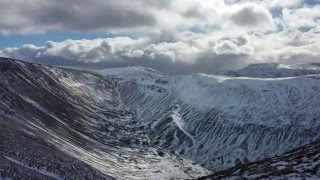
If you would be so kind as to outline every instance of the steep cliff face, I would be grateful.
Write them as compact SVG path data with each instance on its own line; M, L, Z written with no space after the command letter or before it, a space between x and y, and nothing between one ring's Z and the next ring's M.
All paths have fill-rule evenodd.
M120 179L163 178L196 178L237 164L255 161L281 154L319 139L320 119L320 78L316 65L290 67L290 72L278 68L276 72L283 71L281 75L273 76L275 72L270 70L262 75L255 69L269 69L257 65L238 72L227 72L216 75L199 74L180 76L169 76L153 70L140 67L117 68L91 72L53 67L5 59L0 59L0 118L0 123L45 141L69 156L86 163L103 173Z

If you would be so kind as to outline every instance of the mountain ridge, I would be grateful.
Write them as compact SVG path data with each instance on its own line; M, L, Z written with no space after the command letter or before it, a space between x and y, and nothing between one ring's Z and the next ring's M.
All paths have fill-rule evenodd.
M0 60L0 93L2 98L0 114L10 121L26 126L29 131L45 139L73 157L81 160L102 172L116 178L126 178L133 179L157 177L162 179L171 178L195 178L233 166L240 162L251 162L279 155L312 142L319 140L319 121L320 113L316 108L320 103L319 74L300 75L295 77L271 78L229 77L220 74L214 75L199 74L171 76L151 71L146 71L142 68L122 68L91 72L8 60Z

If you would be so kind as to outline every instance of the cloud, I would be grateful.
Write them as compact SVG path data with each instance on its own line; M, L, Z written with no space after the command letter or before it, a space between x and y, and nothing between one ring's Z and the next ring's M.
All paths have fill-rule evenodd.
M200 19L205 18L205 13L204 13L199 5L191 7L184 12L183 13L183 14L185 17L198 18Z
M268 9L277 8L288 8L301 6L304 2L311 1L319 1L317 0L292 0L288 1L280 0L226 0L224 1L228 4L243 3L248 2L257 4Z
M213 47L215 53L219 55L246 55L248 56L254 53L254 48L248 44L248 39L247 39L244 37L237 37L239 38L220 39L217 44Z
M152 7L160 5L154 1L149 2L145 0L125 1L99 0L85 1L87 0L70 0L66 1L54 0L27 0L23 1L17 0L2 0L0 3L0 16L2 17L0 20L0 32L7 34L11 34L20 33L24 34L40 32L44 32L50 30L61 30L84 31L103 31L106 29L119 29L145 27L156 25L156 19L152 12Z
M297 7L301 6L304 2L304 0L292 0L288 1L280 0L261 0L256 3L258 3L263 6L267 8L267 9L278 8L290 8Z
M163 1L151 0L117 1L109 0L94 0L90 1L82 0L71 0L67 1L53 0L2 0L0 3L0 33L9 35L16 34L27 34L44 33L50 31L65 31L88 32L111 32L115 34L130 33L136 33L140 32L146 34L165 31L181 31L199 26L203 29L210 27L218 27L227 29L235 26L244 27L250 30L275 30L274 25L270 13L263 7L257 4L250 3L226 5L223 0L161 0Z
M275 62L283 62L287 63L320 61L320 54L314 49L319 49L320 35L319 16L320 6L315 4L319 0L294 0L290 1L270 0L138 0L127 1L95 0L90 1L80 0L61 1L57 0L1 0L0 5L0 33L9 35L43 33L48 31L107 32L111 33L115 38L84 40L67 40L60 42L48 41L44 46L37 46L30 44L15 48L6 48L0 52L0 56L22 59L46 64L79 66L87 68L100 68L130 66L137 65L154 68L164 72L175 74L192 73L200 72L205 73L212 73L228 69L240 68L250 63Z
M172 41L162 42L166 38L152 37L142 37L138 38L122 37L88 40L68 40L60 42L56 42L48 41L45 46L39 47L32 45L26 45L16 48L6 48L0 52L0 56L22 59L34 62L56 65L69 65L87 68L102 68L132 66L136 65L153 68L163 72L172 74L207 73L212 73L228 69L234 69L243 67L251 63L262 63L277 62L284 63L320 62L320 53L314 50L320 48L320 32L318 28L314 28L309 31L304 32L289 29L282 31L270 33L259 32L229 35L222 33L215 33L205 34L193 32L168 32L169 39L173 39Z
M254 29L257 30L262 29L271 30L275 30L276 28L271 15L269 11L262 7L252 3L245 3L236 8L231 14L231 19L236 25Z
M320 62L320 53L315 50L320 48L320 34L316 33L312 30L307 32L303 32L296 30L287 30L275 33L267 34L256 34L251 36L252 46L255 47L256 52L254 56L256 61L265 62L293 63Z
M215 51L214 42L206 42L200 39L200 43L192 43L188 40L169 43L165 42L153 44L151 39L144 38L134 39L127 37L117 37L115 38L89 40L68 40L61 42L53 42L49 41L44 47L38 47L31 45L26 45L19 48L8 48L0 52L0 56L4 56L14 58L27 60L33 62L55 65L68 65L85 67L100 68L117 67L138 65L140 66L151 67L164 72L174 74L194 73L201 72L211 73L227 69L232 69L242 67L248 54L241 52L246 45L246 41L233 46L235 52L221 53L221 49ZM237 40L231 40L235 42Z
M240 32L240 34L246 32L259 31L263 32L270 31L276 31L277 29L272 16L268 10L262 6L258 4L254 3L247 3L249 2L238 4L236 3L232 4L225 4L225 2L220 0L216 1L202 0L204 1L193 1L193 4L185 5L186 7L180 10L185 19L192 19L191 23L180 23L188 26L190 26L185 29L192 27L197 27L203 31L201 32L207 32L220 31L228 33L235 33ZM234 30L238 27L237 31ZM180 27L184 25L180 25Z
M284 24L288 27L291 28L309 27L313 27L320 26L320 5L315 5L317 6L310 7L306 7L295 9L288 9L286 8L282 10Z

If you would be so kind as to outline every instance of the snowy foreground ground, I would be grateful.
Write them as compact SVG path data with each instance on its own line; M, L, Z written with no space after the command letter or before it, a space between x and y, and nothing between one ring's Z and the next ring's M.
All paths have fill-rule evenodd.
M320 82L319 64L296 65L288 66L274 64L252 65L241 70L225 72L214 75L199 74L180 76L169 76L153 70L140 67L117 68L91 72L33 64L7 59L0 59L0 178L11 177L17 179L166 179L174 178L183 179L233 177L244 177L255 178L271 176L306 177L319 177L318 155L319 149L317 144L310 144L319 140L320 132ZM288 155L284 153L303 147Z

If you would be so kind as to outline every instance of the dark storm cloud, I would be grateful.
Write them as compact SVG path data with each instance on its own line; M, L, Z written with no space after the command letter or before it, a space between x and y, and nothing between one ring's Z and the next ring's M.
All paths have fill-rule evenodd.
M66 1L56 0L27 0L23 1L17 0L2 0L0 3L0 14L2 18L0 20L0 31L7 33L32 33L40 31L67 29L77 31L94 31L118 28L130 28L150 26L155 25L156 20L151 11L151 7L158 4L151 4L145 8L146 4L144 0L123 1L101 0L93 0L89 1L85 0L70 0Z

